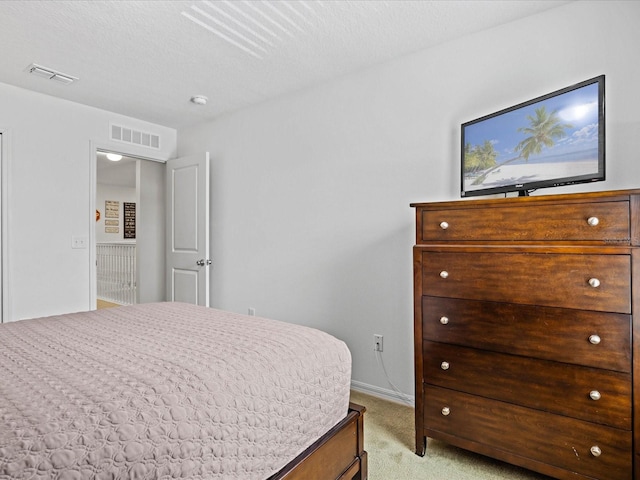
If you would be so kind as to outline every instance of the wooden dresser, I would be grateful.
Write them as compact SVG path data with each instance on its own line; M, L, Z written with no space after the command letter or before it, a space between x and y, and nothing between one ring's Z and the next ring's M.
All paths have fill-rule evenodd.
M560 479L640 480L640 413L640 363L640 190L603 192L412 204L416 211L416 244L414 248L414 328L416 413L416 454L424 455L428 436Z

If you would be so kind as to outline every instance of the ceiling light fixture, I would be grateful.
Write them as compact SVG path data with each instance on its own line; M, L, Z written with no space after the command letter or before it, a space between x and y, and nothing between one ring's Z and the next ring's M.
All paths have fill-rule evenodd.
M107 153L106 156L108 160L116 162L121 160L123 155L111 153Z
M27 67L27 71L32 74L46 79L53 80L66 85L70 84L78 80L80 78L66 74L56 71L50 68L41 66L34 63Z
M190 101L195 104L198 105L206 105L208 101L208 97L201 95L196 95L192 97L191 97Z

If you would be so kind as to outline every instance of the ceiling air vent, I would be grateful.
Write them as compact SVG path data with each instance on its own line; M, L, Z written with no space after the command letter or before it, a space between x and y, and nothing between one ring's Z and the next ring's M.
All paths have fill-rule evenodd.
M129 127L114 124L110 124L110 136L111 140L132 144L155 149L160 149L160 139L159 135L147 132L143 132Z

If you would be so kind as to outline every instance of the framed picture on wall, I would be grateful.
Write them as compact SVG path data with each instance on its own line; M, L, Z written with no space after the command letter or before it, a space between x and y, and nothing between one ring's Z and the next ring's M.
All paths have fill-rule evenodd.
M136 239L136 203L130 202L123 202L124 224L124 239Z
M105 203L105 218L119 218L119 201L114 201L106 200Z

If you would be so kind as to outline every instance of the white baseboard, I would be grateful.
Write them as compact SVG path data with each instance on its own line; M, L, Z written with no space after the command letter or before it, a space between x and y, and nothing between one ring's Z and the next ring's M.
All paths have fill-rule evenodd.
M352 390L380 398L382 399L415 407L415 396L397 392L393 390L386 389L354 380L351 380L351 386Z

